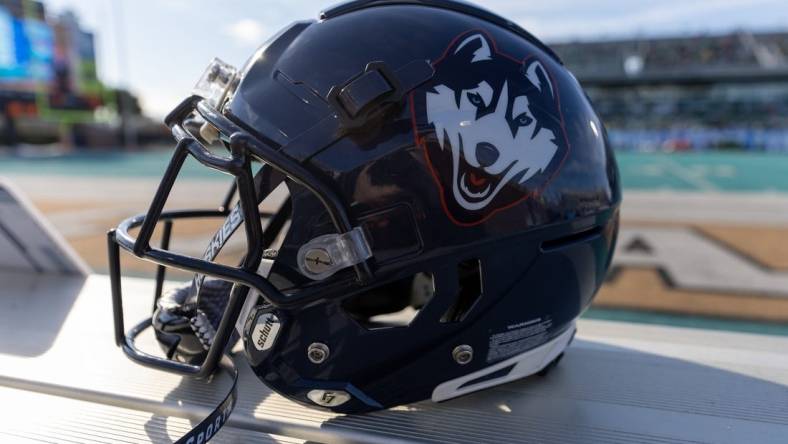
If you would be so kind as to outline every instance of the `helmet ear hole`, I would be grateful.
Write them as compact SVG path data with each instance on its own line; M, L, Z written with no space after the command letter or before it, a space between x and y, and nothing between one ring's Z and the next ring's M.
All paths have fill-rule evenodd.
M348 298L342 305L345 312L357 322L367 329L375 329L407 326L413 321L420 311L431 299L435 292L434 278L430 273L420 272L406 278L400 279L374 288Z

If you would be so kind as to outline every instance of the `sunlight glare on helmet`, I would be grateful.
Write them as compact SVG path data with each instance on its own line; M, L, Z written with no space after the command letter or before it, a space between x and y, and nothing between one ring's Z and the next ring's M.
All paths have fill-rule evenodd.
M599 138L599 131L596 124L593 120L590 120L589 123L592 130L595 136L595 137Z

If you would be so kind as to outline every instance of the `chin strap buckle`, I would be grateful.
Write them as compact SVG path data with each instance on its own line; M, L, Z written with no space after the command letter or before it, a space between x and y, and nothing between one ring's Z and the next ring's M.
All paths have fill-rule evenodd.
M341 234L329 234L320 236L314 239L300 247L297 258L299 269L304 276L314 280L324 280L342 269L359 264L372 257L372 251L361 227L355 227L351 231Z

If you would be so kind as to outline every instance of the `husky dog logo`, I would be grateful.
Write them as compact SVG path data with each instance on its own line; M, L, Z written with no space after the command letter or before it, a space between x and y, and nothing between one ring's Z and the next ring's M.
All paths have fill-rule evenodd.
M441 191L441 199L448 216L458 225L470 226L483 222L496 212L512 206L539 193L559 168L569 149L560 109L557 87L543 64L535 57L526 54L516 58L498 52L493 39L482 31L471 31L460 36L451 43L442 57L433 63L435 75L430 82L411 94L411 109L417 144L424 148L431 171Z

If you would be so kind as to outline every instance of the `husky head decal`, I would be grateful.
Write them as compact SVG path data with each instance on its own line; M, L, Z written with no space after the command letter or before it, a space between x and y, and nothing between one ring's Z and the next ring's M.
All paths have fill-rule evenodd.
M481 32L470 32L459 37L452 42L443 57L433 63L435 75L429 84L415 91L411 96L413 119L418 144L424 148L430 167L441 192L441 199L448 216L458 225L475 225L487 219L495 212L509 207L539 192L559 168L569 148L560 111L557 87L543 64L536 58L525 54L518 58L499 53L492 38Z

